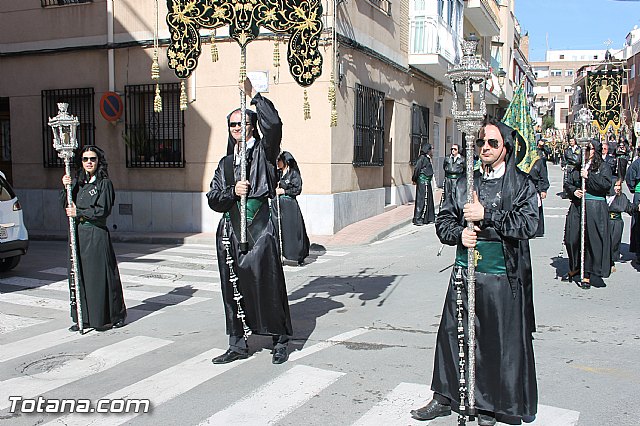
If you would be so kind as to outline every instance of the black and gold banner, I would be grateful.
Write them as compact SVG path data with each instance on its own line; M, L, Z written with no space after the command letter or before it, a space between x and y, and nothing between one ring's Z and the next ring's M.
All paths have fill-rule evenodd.
M622 70L612 70L608 71L598 71L588 72L586 80L587 105L593 114L594 120L593 124L596 126L600 134L604 135L610 126L616 134L621 124L621 116Z
M201 50L199 28L214 29L229 25L229 35L243 47L259 35L259 26L279 34L286 33L290 35L287 57L291 74L298 84L305 87L311 85L316 78L320 76L322 68L322 56L318 45L323 27L322 18L322 0L167 0L168 12L166 20L171 33L171 43L168 49L169 67L173 69L179 78L187 78L196 67Z

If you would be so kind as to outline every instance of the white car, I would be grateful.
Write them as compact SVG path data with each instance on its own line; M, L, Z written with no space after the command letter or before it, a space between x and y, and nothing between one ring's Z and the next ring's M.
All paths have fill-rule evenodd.
M4 174L0 170L0 272L5 272L15 268L18 264L22 255L26 254L28 247L28 233L24 224L22 208L13 189L7 181Z

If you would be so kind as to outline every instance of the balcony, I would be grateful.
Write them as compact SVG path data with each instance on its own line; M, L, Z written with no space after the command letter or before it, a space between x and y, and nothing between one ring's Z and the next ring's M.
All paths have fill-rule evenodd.
M449 66L453 64L461 58L461 37L452 30L442 18L430 16L418 16L411 19L410 49L409 60L410 65L426 73L441 82L449 84L449 80L445 76Z
M499 16L499 10L498 6L494 0L467 0L464 15L478 32L480 36L498 36L502 25Z

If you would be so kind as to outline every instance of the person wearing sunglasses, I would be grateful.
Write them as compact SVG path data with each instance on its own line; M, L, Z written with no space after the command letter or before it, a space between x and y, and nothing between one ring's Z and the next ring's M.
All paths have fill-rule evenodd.
M611 271L612 259L608 205L605 198L609 192L614 182L610 168L603 158L602 153L602 143L597 139L592 139L586 148L586 165L577 167L565 179L564 186L571 202L565 221L565 236L564 240L569 260L569 272L562 277L562 281L572 281L574 277L579 276L581 263L580 239L581 231L581 197L585 198L585 207L584 278L580 283L581 288L590 289L592 276L603 278L609 277ZM582 192L582 181L584 177L586 193Z
M414 211L413 224L419 226L435 222L435 209L433 196L433 192L431 184L434 172L431 157L431 144L425 143L420 147L420 152L415 164L412 179L413 184L416 185L416 190Z
M72 204L68 207L65 190L61 191L61 199L65 207L67 217L76 217L77 249L80 273L78 279L82 298L81 302L84 328L92 328L101 331L124 326L127 314L119 271L106 220L110 216L115 200L115 193L113 185L108 175L108 165L103 150L93 145L86 145L79 150L76 158L82 163L74 180L68 174L62 177L63 185L72 184ZM68 330L78 331L76 310L72 308L71 313L74 324Z
M498 420L511 424L519 424L522 419L530 421L537 411L537 387L532 337L535 326L533 311L531 261L528 241L536 232L538 219L537 196L535 187L527 174L517 169L514 151L516 132L511 128L493 119L485 119L476 144L483 170L475 173L473 201L468 204L466 179L458 179L452 191L448 194L436 219L436 233L442 243L458 247L451 275L437 336L432 381L433 398L427 405L411 412L414 419L427 420L449 415L460 406L459 395L460 376L459 362L456 278L462 279L463 318L467 318L467 249L474 246L476 252L475 273L476 283L476 375L475 390L478 424L482 426L494 425ZM474 223L473 231L467 228L466 220ZM464 334L468 335L467 322L463 321Z
M226 352L212 359L213 364L224 364L249 357L248 338L250 334L268 335L272 337L273 347L272 364L282 364L288 359L288 343L292 330L284 273L278 248L278 235L270 215L269 200L276 196L276 165L282 138L282 123L278 113L272 102L255 91L248 78L240 85L245 93L252 95L251 105L255 106L256 112L246 109L246 121L247 179L242 181L239 147L242 136L242 113L240 109L233 110L227 117L228 132L227 155L220 160L207 194L208 203L211 209L224 214L219 222L216 234L216 246L229 346ZM241 195L247 195L247 227L248 251L240 251L240 199Z

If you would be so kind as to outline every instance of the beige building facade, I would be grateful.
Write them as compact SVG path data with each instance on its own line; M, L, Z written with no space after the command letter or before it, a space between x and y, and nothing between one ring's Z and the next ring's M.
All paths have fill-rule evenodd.
M105 150L117 196L109 227L120 232L213 232L220 217L208 208L205 195L219 159L225 154L227 137L226 115L240 104L238 85L240 48L222 29L214 37L220 60L211 61L211 31L200 31L203 42L199 65L186 84L188 109L181 111L179 81L167 66L166 47L170 35L165 23L166 1L159 1L160 86L163 100L163 113L153 113L154 82L151 78L156 2L131 0L68 1L64 0L4 0L0 5L0 119L10 129L9 154L0 165L20 195L29 230L62 231L67 227L59 201L63 170L51 147L51 134L45 121L56 113L55 102L68 101L71 112L81 118L81 144L94 143ZM299 201L310 234L330 235L350 224L413 200L412 165L421 143L428 142L433 146L437 182L442 180L441 162L451 143L462 139L451 116L452 94L444 74L447 65L455 61L464 21L475 28L499 29L499 2L492 0L474 2L402 0L391 2L380 0L361 0L352 2L326 2L323 20L325 27L321 43L324 61L322 75L307 91L312 117L306 121L303 114L304 91L291 77L286 63L286 41L266 32L247 46L247 71L266 77L268 98L273 101L284 123L282 150L290 151L299 163L304 184ZM449 26L446 33L452 55L445 54L439 43L422 55L434 55L438 65L419 63L425 59L415 57L416 33L412 28L416 11L424 11L432 3L443 6L434 10L438 23ZM101 97L114 91L122 98L122 118L108 122L101 114ZM328 95L335 54L337 125L331 128ZM274 68L273 51L278 40L282 66ZM469 7L476 9L465 17Z

